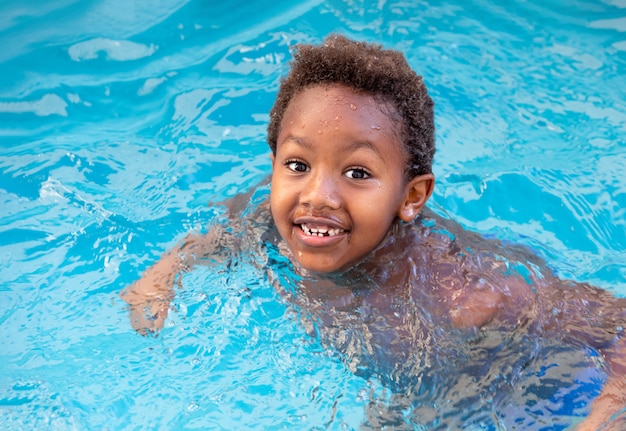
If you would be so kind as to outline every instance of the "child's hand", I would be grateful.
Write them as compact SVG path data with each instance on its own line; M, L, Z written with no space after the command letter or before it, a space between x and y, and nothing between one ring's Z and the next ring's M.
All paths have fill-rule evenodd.
M163 327L165 319L168 315L169 305L174 296L174 287L176 276L171 262L172 258L168 256L153 267L147 270L141 278L122 291L121 297L129 306L129 313L132 327L138 332L143 335L157 332Z
M142 335L146 335L157 332L162 329L169 310L170 296L160 296L156 294L143 294L141 289L135 286L146 280L141 279L125 290L122 294L122 299L130 305L129 310L129 314L131 325L136 331Z
M121 298L130 305L129 312L132 327L138 332L143 335L157 332L162 329L169 310L169 305L175 296L174 285L181 287L181 275L196 263L196 258L210 256L223 240L223 229L213 228L205 235L189 235L177 246L163 255L159 261L145 271L141 278L122 291Z

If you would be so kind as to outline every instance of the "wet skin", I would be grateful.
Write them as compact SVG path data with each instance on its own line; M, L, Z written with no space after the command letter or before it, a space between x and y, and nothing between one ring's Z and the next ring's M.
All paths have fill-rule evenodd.
M262 268L281 294L298 306L308 320L303 326L330 347L343 353L354 372L376 375L398 393L400 407L413 408L414 401L422 407L414 411L416 423L427 423L428 406L440 400L442 393L448 393L448 412L461 421L465 409L491 408L485 395L497 393L504 403L522 387L509 385L531 365L531 379L535 358L543 356L541 344L548 348L570 346L569 364L559 358L559 370L569 375L590 365L589 358L574 357L588 347L597 349L604 359L610 377L592 407L592 412L578 430L595 430L626 404L626 341L620 328L626 327L626 301L595 287L557 279L542 261L527 251L484 238L463 229L457 224L426 211L415 222L407 223L396 220L378 245L350 268L325 274L313 274L300 265L275 229L267 201L254 208L246 208L250 195L240 195L229 204L228 230L245 235L231 235L220 224L205 235L192 235L148 270L123 295L130 306L133 326L140 332L160 330L167 314L168 304L174 295L175 274L195 264L228 261L243 250L263 256L268 254L267 247L276 247L296 264L292 267L280 265ZM302 273L297 286L286 287L282 284L293 277L292 270ZM625 417L621 417L606 429L622 431ZM442 412L441 405L434 410L432 420L436 420ZM219 260L220 250L230 252ZM430 388L435 394L424 393L422 388ZM548 366L555 363L547 356ZM288 274L273 273L283 270Z
M300 92L290 103L281 124L276 153L272 158L271 212L280 235L287 243L295 260L303 267L313 272L328 273L345 268L358 261L381 242L395 218L410 221L416 216L432 191L433 175L424 175L407 182L405 175L406 157L402 143L398 139L394 124L371 96L356 93L347 87L331 85L310 87Z
M389 377L389 383L414 397L412 379L430 371L437 375L431 380L445 384L448 377L460 395L469 388L478 397L498 387L498 381L481 380L469 386L456 378L462 373L470 378L480 377L500 357L506 367L516 360L522 368L535 355L535 344L547 339L551 343L597 348L610 368L609 377L587 420L577 429L594 430L626 405L626 338L621 336L626 323L626 302L598 288L557 279L540 259L462 229L458 224L431 214L414 222L433 189L433 175L426 175L407 181L403 174L406 160L392 122L374 99L338 85L306 88L291 101L283 119L274 157L269 204L262 204L243 218L241 211L249 201L249 195L237 196L230 204L229 230L249 235L231 237L225 229L214 227L207 235L192 235L145 272L123 295L130 307L133 326L141 332L161 329L167 312L177 274L197 263L221 261L216 250L256 250L263 242L276 244L295 264L295 270L307 275L290 299L309 313L322 339L345 354L359 369ZM622 417L608 429L625 429ZM474 361L466 349L478 354ZM467 408L462 399L458 409ZM497 356L482 356L484 351Z

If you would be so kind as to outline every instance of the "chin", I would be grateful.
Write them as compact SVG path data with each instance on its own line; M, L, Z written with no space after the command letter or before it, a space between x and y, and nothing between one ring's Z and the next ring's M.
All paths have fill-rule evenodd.
M342 265L337 264L336 260L332 261L328 263L320 262L312 262L311 260L305 261L301 261L297 259L294 259L298 266L310 273L323 275L343 272L344 271L351 266L350 263L345 263Z
M316 265L305 265L299 262L298 263L298 264L301 268L310 273L317 274L321 274L321 275L334 273L340 271L340 269L341 268Z

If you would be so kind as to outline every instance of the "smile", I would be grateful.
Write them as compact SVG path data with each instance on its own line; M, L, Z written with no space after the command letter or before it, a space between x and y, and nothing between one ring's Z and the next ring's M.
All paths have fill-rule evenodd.
M305 224L300 225L300 226L305 235L310 236L325 237L336 236L344 233L345 230L338 228L331 228L319 226L315 227Z

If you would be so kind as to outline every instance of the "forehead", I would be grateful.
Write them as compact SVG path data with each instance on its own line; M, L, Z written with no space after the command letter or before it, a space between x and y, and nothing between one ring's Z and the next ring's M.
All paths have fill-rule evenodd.
M357 152L366 158L364 151L369 150L376 155L370 162L377 158L388 168L401 173L405 172L407 160L406 149L397 132L397 126L386 111L387 105L378 101L375 97L368 94L356 92L349 87L338 85L320 85L303 89L291 100L283 118L277 141L277 152L285 149L289 151L294 150L293 145L316 154L321 153L339 163L349 156L355 156Z
M292 99L288 105L282 120L282 129L286 126L293 125L294 121L301 121L304 128L305 120L316 120L324 126L329 126L358 129L363 133L371 132L379 134L383 133L398 143L399 149L403 150L399 133L400 125L394 108L390 105L369 94L358 92L346 86L339 84L327 84L308 87L298 92Z
M347 110L357 112L360 107L363 113L363 109L377 111L382 114L381 106L372 95L365 93L358 92L346 86L339 84L319 84L304 88L294 95L287 107L286 112L292 114L305 108L309 110L313 110L317 107L323 109L331 108Z

